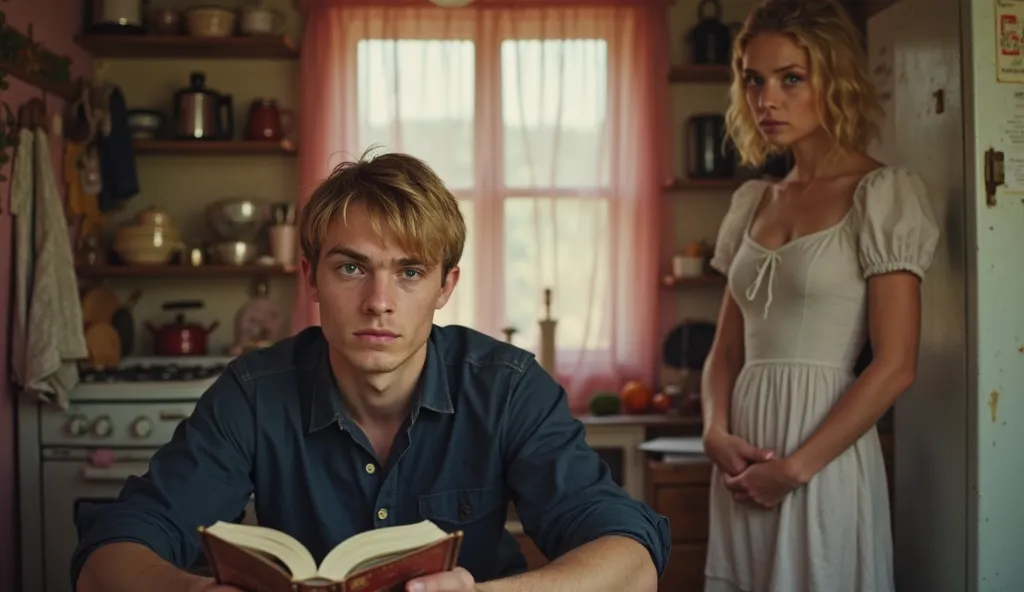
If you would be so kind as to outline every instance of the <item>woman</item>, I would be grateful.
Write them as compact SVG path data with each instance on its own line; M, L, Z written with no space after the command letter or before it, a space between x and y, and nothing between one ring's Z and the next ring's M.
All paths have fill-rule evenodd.
M834 0L767 0L752 11L734 45L732 104L726 117L731 137L746 165L760 166L770 153L791 153L795 166L781 181L751 180L737 190L721 227L712 264L728 276L729 286L721 307L717 333L704 371L705 450L714 463L706 576L707 592L886 592L894 590L889 505L884 464L875 423L914 381L920 329L920 282L931 262L939 234L923 182L915 173L875 161L864 153L877 128L872 119L880 112L854 25ZM853 366L869 338L873 354L872 362L855 378Z

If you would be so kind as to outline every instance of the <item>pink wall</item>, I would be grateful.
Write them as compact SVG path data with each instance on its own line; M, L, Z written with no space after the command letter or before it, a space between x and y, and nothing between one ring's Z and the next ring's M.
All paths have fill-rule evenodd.
M12 234L12 220L9 214L9 182L0 183L0 388L0 590L16 590L16 572L18 564L18 530L12 526L17 524L17 483L15 422L16 408L9 377L8 326L10 318L10 298ZM73 37L79 29L81 21L80 10L81 3L64 0L9 0L0 4L0 11L5 12L7 24L26 34L28 23L33 25L33 38L51 51L71 57L73 77L88 76L91 72L89 57L74 44ZM8 76L10 88L2 94L2 99L8 103L14 111L28 99L40 96L41 92ZM61 98L47 96L47 106L51 113L61 110L65 104ZM3 172L10 178L10 163Z

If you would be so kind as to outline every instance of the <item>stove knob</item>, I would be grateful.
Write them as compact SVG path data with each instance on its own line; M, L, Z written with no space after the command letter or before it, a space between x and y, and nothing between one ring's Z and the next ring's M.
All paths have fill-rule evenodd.
M67 433L71 436L76 437L84 435L87 431L86 420L85 416L77 415L68 420L65 427Z
M131 427L131 432L134 437L139 438L146 438L152 433L153 425L151 420L144 416L139 416L133 423Z
M93 421L92 427L92 432L94 436L104 438L110 436L113 430L112 424L108 416L102 416Z

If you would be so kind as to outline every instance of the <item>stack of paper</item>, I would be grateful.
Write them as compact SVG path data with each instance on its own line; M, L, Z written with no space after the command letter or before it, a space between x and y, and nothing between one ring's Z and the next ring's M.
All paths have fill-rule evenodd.
M708 458L704 452L702 440L698 437L660 437L643 443L639 446L642 451L663 455L662 461L672 463L707 462Z

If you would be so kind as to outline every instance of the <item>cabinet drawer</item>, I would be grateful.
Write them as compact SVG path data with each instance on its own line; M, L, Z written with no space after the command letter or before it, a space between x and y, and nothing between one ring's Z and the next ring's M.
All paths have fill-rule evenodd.
M709 485L683 485L681 486L663 486L655 488L654 507L656 511L666 516L669 520L672 540L683 542L689 541L702 542L707 539L709 515Z
M659 592L698 592L704 589L704 572L706 552L706 546L702 544L688 544L674 543L671 550L668 563L659 584Z

